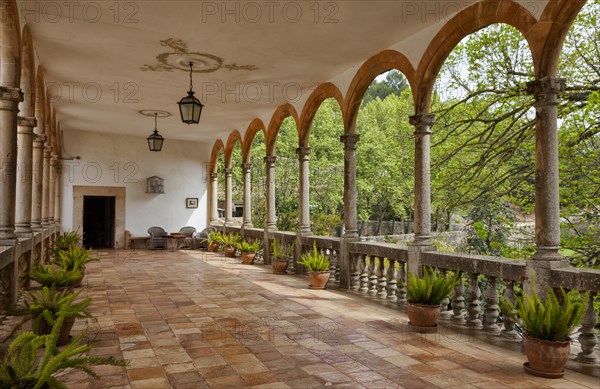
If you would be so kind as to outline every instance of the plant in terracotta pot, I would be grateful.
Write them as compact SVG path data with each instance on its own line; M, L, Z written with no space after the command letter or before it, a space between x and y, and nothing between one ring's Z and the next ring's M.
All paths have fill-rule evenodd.
M59 315L50 335L37 335L31 332L23 332L10 343L6 352L0 358L0 388L9 388L58 389L67 388L59 379L61 372L67 369L75 369L80 370L95 378L99 378L98 374L93 371L91 367L97 365L128 366L128 361L108 357L92 356L83 355L92 348L92 344L81 344L87 332L83 332L62 349L58 349L57 341L62 324L65 319L64 315Z
M61 288L72 288L80 284L83 278L83 274L80 269L73 270L69 270L53 265L44 266L40 264L33 271L28 274L29 278L39 283L43 286Z
M208 239L208 250L212 252L217 252L222 244L223 242L223 235L220 231L217 231L210 233Z
M54 325L60 315L64 316L64 321L57 340L57 345L62 345L68 342L71 329L76 319L90 318L93 316L86 310L92 301L89 297L77 302L74 300L79 296L80 292L72 293L68 290L60 290L53 288L44 287L40 290L27 292L25 296L25 316L32 319L32 324L33 332L38 335L43 335L50 334Z
M251 243L244 240L240 243L238 243L237 248L241 251L242 255L242 264L253 264L256 253L261 245L257 240Z
M68 271L80 271L84 275L88 263L100 260L97 258L91 256L91 249L87 250L84 248L75 246L70 248L67 250L62 250L55 253L55 258L53 263ZM74 286L81 286L81 281L79 284Z
M271 262L274 275L275 274L286 274L286 271L289 264L289 259L292 257L294 249L294 244L292 244L287 246L281 241L274 239L271 243Z
M456 271L453 276L442 275L439 270L428 267L424 267L422 277L416 276L409 271L407 294L408 299L407 310L407 314L412 328L420 332L435 332L437 329L437 319L439 315L439 309L441 302L451 294L454 288L460 281Z
M323 289L325 288L330 277L330 269L329 271L330 262L324 254L318 250L314 242L312 251L306 252L301 255L301 260L297 263L305 266L309 271L309 287L312 289Z
M237 246L241 240L241 238L239 234L231 232L231 233L222 235L223 249L223 254L228 257L235 257L236 250Z
M52 248L52 252L56 261L58 258L58 253L64 251L68 251L73 248L79 247L79 243L83 238L81 234L77 231L69 231L61 235L56 238L53 243Z
M567 294L564 290L560 290L560 298L558 298L552 288L547 289L545 301L536 292L535 283L532 283L533 294L524 293L516 298L516 306L511 301L504 299L500 300L503 312L510 316L514 321L520 324L524 331L524 349L528 359L524 366L525 371L529 374L549 378L561 378L564 374L564 367L569 357L571 340L569 336L572 332L582 321L586 310L589 293L582 296L577 292Z

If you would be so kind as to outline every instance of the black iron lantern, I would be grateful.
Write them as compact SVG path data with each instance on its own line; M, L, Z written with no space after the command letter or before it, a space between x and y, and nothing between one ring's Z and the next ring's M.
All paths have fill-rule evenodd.
M192 71L193 63L189 61L190 71L190 89L187 96L183 97L178 103L180 111L182 121L188 125L193 123L198 125L200 117L202 111L203 105L194 95L192 83Z
M164 139L159 133L158 135L157 124L157 113L154 114L155 118L155 128L153 133L147 138L149 149L151 151L160 152L162 148L164 140Z

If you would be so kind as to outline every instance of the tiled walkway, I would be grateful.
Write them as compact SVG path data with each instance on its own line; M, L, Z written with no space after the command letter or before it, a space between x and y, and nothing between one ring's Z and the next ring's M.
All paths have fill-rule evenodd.
M563 379L549 380L526 375L521 367L525 359L521 353L494 346L442 328L437 335L421 335L407 332L405 314L341 291L331 290L317 291L306 288L306 279L301 277L273 275L266 266L248 266L196 251L160 252L138 251L101 252L101 261L89 265L86 278L87 292L94 300L92 311L97 318L90 335L96 340L92 354L130 359L131 363L127 368L101 366L95 369L102 375L100 380L89 379L80 372L69 372L64 375L70 389L93 388L266 388L310 388L333 387L356 388L571 388L599 388L598 379L568 370Z

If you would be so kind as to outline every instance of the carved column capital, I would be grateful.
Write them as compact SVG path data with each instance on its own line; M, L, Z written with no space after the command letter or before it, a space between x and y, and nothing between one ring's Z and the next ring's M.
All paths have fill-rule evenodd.
M33 140L33 147L35 148L42 149L44 148L44 144L46 140L46 139L45 135L43 135L35 134L35 136Z
M24 97L23 93L20 88L13 88L0 86L0 100L7 101L19 102L23 101L23 97Z
M409 123L415 127L415 135L422 134L430 134L431 132L430 128L435 122L435 115L430 113L419 113L421 114L416 114L409 117Z
M225 168L224 171L226 177L232 175L233 169L231 168Z
M527 83L527 92L537 97L543 97L548 94L557 94L565 90L566 86L566 80L563 78L550 77L546 77L541 79L532 81Z
M275 164L277 157L275 156L266 156L265 158L264 156L264 160L268 165L272 165L271 166Z
M311 150L311 148L309 147L300 147L296 149L296 152L300 160L304 160L308 159L308 155L310 154Z
M360 134L345 134L341 136L340 137L340 141L344 143L345 149L346 150L356 150L356 145L360 138Z
M17 123L19 127L23 127L23 130L19 129L19 133L31 133L33 132L33 128L37 126L37 119L34 117L24 117L18 116L17 119Z
M252 164L250 163L242 163L241 166L244 174L250 173L251 171Z
M212 172L209 174L211 181L217 181L218 177L218 174L214 172Z

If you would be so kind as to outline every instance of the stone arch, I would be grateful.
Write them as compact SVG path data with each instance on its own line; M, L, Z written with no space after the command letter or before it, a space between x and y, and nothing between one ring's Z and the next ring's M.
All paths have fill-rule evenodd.
M249 125L244 135L244 138L242 144L242 159L243 163L250 163L251 150L253 141L256 135L259 131L263 131L263 135L267 140L267 134L265 125L261 119L255 118Z
M35 95L36 99L35 106L35 116L37 120L37 125L34 129L35 135L45 135L45 127L46 119L45 121L46 111L46 96L45 89L43 68L39 65L37 68L37 73L35 79L36 87L36 91Z
M230 135L227 140L227 142L225 148L225 167L228 168L232 168L231 164L232 160L232 154L236 144L239 140L241 146L242 140L242 139L241 135L238 130L234 130Z
M342 94L337 86L329 81L321 84L312 92L304 106L300 117L299 138L299 147L308 147L308 142L310 131L310 127L317 111L323 101L329 98L334 98L338 103L342 112L342 119L345 124L343 106L344 108L344 99Z
M36 79L35 62L33 41L31 35L29 27L26 24L23 29L22 38L23 47L22 48L20 88L24 94L24 99L19 105L20 114L24 117L33 117L35 114L36 92Z
M512 0L488 0L473 5L462 11L445 24L432 40L422 57L416 72L415 83L418 87L413 90L416 113L429 113L431 96L437 76L447 57L461 40L476 31L492 24L501 23L513 26L519 30L528 43L533 56L535 52L535 43L532 39L531 31L537 22L534 16L525 8Z
M555 77L557 73L563 43L574 21L586 2L586 0L560 0L555 2L550 1L544 10L539 22L531 32L531 38L535 43L535 50L533 54L536 78L540 79L546 77Z
M412 65L405 55L393 50L385 50L373 56L363 63L354 77L347 92L343 108L344 113L344 127L346 133L354 133L357 116L363 98L366 91L375 78L382 73L394 69L399 70L406 78L412 90L416 90L415 79L415 71Z
M11 88L20 88L21 64L21 45L20 26L17 5L15 0L0 0L0 35L2 38L0 41L0 86Z
M217 173L218 169L218 158L221 151L225 152L224 151L224 145L222 140L218 139L214 144L211 152L210 163L210 173Z
M273 114L269 124L267 133L265 137L267 143L266 147L267 155L273 156L275 152L276 139L280 128L282 124L288 117L292 117L296 125L297 130L299 134L299 126L300 120L297 111L291 104L287 103L286 104L280 105Z

